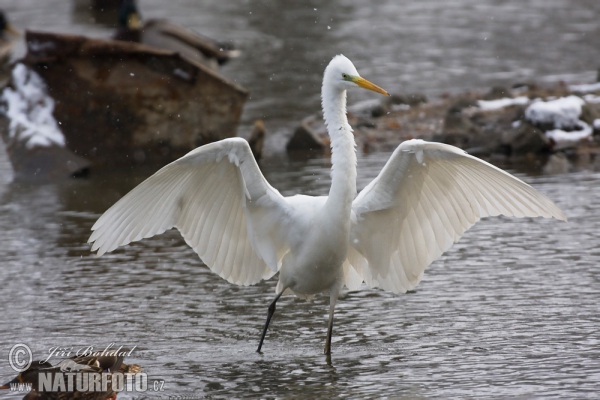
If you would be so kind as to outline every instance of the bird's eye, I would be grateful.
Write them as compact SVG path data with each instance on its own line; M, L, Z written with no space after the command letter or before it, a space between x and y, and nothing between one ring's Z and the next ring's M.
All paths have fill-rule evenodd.
M348 79L348 75L346 73L342 73L342 77L345 81L346 80Z

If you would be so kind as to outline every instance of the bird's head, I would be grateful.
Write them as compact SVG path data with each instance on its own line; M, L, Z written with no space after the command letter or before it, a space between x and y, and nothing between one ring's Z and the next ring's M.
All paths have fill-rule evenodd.
M380 87L361 77L351 61L346 57L342 55L336 55L326 68L324 82L328 82L339 90L346 90L357 87L361 87L370 90L389 96L390 94Z
M140 15L134 0L124 0L121 5L119 12L119 26L126 29L131 30L140 30L142 27L142 23Z

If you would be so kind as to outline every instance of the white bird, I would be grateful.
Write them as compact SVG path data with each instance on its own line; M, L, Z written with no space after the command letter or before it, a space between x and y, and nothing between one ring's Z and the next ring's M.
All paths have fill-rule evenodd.
M346 91L357 86L388 95L386 91L361 77L349 59L338 54L325 69L322 87L322 107L331 142L332 158L330 195L316 197L301 195L284 197L266 181L253 157L247 141L237 138L230 138L200 147L164 167L135 188L104 213L93 226L89 241L99 256L126 244L156 235L175 227L210 269L229 282L240 285L252 285L279 272L276 296L270 306L258 348L259 353L278 299L287 291L304 298L329 290L330 306L325 353L330 355L334 308L342 285L356 291L364 282L370 287L380 287L398 294L413 289L420 281L427 266L437 259L469 228L482 217L500 215L523 217L552 217L566 221L564 214L553 202L519 179L453 146L416 140L405 141L396 150L379 175L356 196L356 148L353 133L346 116Z

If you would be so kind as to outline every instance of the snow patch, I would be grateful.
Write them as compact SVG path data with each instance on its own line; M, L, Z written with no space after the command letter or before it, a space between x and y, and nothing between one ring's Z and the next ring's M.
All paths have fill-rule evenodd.
M556 142L574 141L578 141L586 138L590 138L593 132L593 128L585 122L580 121L581 125L579 130L571 131L568 132L560 129L556 129L550 130L545 133L546 137L552 139Z
M552 125L556 128L561 129L569 129L579 125L579 118L585 101L579 97L571 95L571 96L555 99L557 100L535 102L528 107L525 112L525 116L527 120L535 124L544 125Z
M589 84L571 85L569 85L569 89L572 91L584 93L586 92L599 91L600 89L600 82L596 82L598 83Z
M600 96L599 96L592 94L587 94L583 96L583 98L584 100L589 103L600 103Z
M47 93L46 85L40 76L22 64L17 64L12 71L12 84L14 88L8 87L3 90L1 100L6 104L4 113L10 120L9 135L12 139L26 142L26 147L31 149L36 146L49 146L54 145L65 146L65 139L53 115L54 101Z
M590 125L579 119L585 101L579 97L572 95L570 96L544 102L544 101L535 102L528 107L525 112L525 118L532 123L541 126L552 127L544 133L550 138L557 142L566 141L577 141L591 136L594 130Z
M42 42L35 40L33 41L28 42L28 46L31 51L35 53L36 52L41 52L49 50L53 50L57 47L55 43L50 41L46 42Z
M501 109L509 106L516 105L524 105L530 102L529 98L525 96L521 96L516 98L505 98L494 100L488 100L490 101L482 100L478 100L478 107L484 111L488 111Z

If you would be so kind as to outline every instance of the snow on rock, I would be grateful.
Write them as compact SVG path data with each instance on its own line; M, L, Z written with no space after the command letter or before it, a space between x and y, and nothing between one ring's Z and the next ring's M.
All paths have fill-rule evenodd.
M590 138L593 132L593 128L588 124L582 121L581 120L581 125L579 130L571 131L568 132L561 129L557 129L546 131L546 137L552 139L556 142L573 141L578 141L586 138Z
M569 85L569 88L571 91L584 93L587 92L599 91L600 89L600 82L595 83L591 84Z
M585 122L579 119L582 111L582 106L586 103L583 99L577 96L572 95L570 96L544 102L544 101L533 102L525 111L525 118L530 122L538 126L553 127L546 132L546 136L557 142L564 141L577 141L591 136L593 132L593 128Z
M505 98L494 100L488 100L490 101L482 100L478 100L478 107L485 111L489 111L501 109L509 106L516 105L524 105L529 103L529 98L525 96L521 96L516 98Z
M599 96L592 94L587 94L583 96L583 99L588 103L600 103L600 96Z
M1 99L5 104L4 114L10 119L9 135L11 139L25 141L26 147L30 149L37 146L65 145L65 139L53 115L54 101L47 93L46 85L39 75L22 64L17 64L12 71L12 84L14 88L8 87L4 89L1 95Z
M545 102L541 101L535 102L528 107L525 112L525 118L533 124L546 125L552 125L556 128L568 129L577 126L579 121L579 116L581 115L582 107L585 101L579 97L573 95L561 98Z

